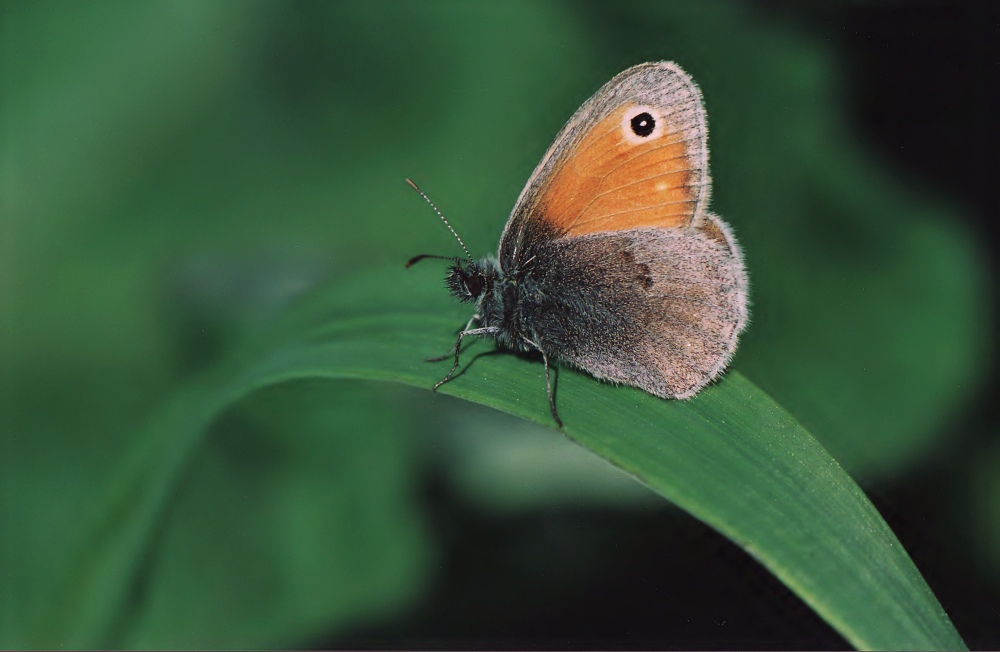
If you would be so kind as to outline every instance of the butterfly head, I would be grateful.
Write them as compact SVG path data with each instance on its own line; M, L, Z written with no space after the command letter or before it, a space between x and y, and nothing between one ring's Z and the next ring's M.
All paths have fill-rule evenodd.
M448 269L448 275L443 279L449 291L463 303L477 303L484 294L489 294L496 283L499 267L496 261L490 258L484 258L480 260L460 261Z
M464 303L477 303L483 295L490 292L498 275L498 265L493 259L483 259L478 261L460 261L450 267L445 280L446 285L452 294Z

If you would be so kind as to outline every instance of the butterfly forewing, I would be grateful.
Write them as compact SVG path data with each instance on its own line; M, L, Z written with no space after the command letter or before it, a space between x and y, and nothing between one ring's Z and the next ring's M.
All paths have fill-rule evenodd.
M530 179L516 205L501 240L500 261L515 264L531 237L571 237L591 233L647 227L671 228L697 224L708 195L707 155L705 121L700 92L690 78L674 64L661 62L639 65L617 76L585 103L563 128Z

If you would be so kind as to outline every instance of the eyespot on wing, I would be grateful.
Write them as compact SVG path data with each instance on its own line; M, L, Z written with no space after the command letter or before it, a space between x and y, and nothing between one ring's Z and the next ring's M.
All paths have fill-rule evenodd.
M699 223L709 195L707 132L701 93L691 78L672 62L653 62L632 67L615 77L590 98L565 125L537 167L514 207L501 241L501 258L525 250L524 238L539 233L570 237L591 233L647 227L673 228Z

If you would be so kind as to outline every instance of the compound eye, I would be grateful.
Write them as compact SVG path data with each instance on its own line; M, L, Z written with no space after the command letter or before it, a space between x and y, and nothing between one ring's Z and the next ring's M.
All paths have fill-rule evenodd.
M482 293L483 287L483 280L481 276L477 275L473 275L468 277L465 281L466 283L466 287L469 293L473 298L477 298Z

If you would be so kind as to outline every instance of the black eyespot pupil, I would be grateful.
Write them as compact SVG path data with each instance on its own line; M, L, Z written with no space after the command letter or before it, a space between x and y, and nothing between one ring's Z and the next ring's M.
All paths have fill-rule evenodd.
M652 115L647 112L643 112L632 118L630 123L633 133L641 137L646 137L650 135L655 128L655 121Z

